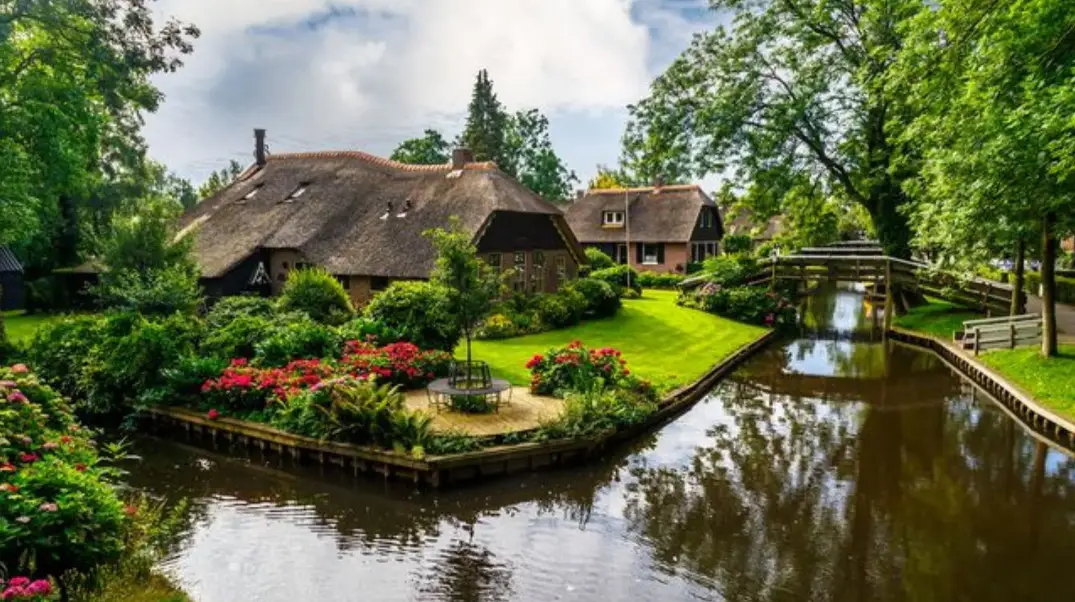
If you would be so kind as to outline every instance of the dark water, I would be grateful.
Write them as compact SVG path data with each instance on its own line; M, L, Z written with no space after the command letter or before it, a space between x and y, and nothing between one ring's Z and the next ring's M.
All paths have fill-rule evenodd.
M843 292L812 299L805 315L813 333L771 348L746 364L685 415L645 439L587 466L443 492L417 492L408 487L279 465L277 459L235 459L198 448L156 440L143 442L145 461L133 474L134 483L155 493L192 502L189 528L168 568L199 601L504 600L698 600L767 601L848 600L978 601L1071 600L1070 572L1075 561L1075 460L1032 437L987 397L959 380L937 357L891 343L870 342L861 296ZM860 333L837 340L822 338L832 331Z

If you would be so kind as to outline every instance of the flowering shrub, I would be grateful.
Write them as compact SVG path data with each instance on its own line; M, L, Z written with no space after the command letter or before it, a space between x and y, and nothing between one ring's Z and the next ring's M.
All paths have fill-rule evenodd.
M0 564L13 574L30 569L37 575L59 576L69 570L84 571L117 559L122 553L127 526L124 505L109 482L117 472L101 463L89 435L75 422L70 408L56 392L45 385L23 365L8 368L0 367ZM45 599L44 585L19 581L5 583L4 595L14 587L10 599Z
M729 287L711 282L695 290L683 292L678 299L679 304L744 322L764 325L777 328L795 324L796 314L794 306L783 296L775 292L755 287Z
M602 387L618 388L638 392L649 398L655 398L656 394L651 385L632 376L620 352L614 348L587 349L578 341L574 341L566 346L552 349L543 354L536 354L525 366L531 371L530 389L533 393L543 395L564 395L570 392L588 391L598 384Z
M405 342L399 342L376 348L371 342L350 341L345 344L344 354L339 363L339 371L361 378L372 375L377 376L379 382L387 382L407 388L417 388L427 384L439 375L445 375L452 357L447 352L422 350L413 344Z
M486 318L487 319L480 325L475 338L491 340L509 338L519 335L519 331L514 321L503 313L496 313Z
M237 412L252 412L264 410L275 401L283 401L289 396L316 385L334 374L335 368L331 363L320 360L295 360L280 368L265 369L252 367L245 358L236 358L219 377L205 382L202 387L203 401L217 409L225 409Z
M33 602L43 602L52 599L51 595L53 591L51 582L46 579L32 580L24 576L16 576L11 578L5 583L0 579L0 599Z

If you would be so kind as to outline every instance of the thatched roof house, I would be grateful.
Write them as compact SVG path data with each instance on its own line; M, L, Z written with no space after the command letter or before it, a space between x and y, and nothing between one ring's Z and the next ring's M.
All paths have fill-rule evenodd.
M767 220L758 220L757 216L750 209L742 207L734 207L726 210L724 218L727 224L727 234L744 234L750 236L756 245L771 241L785 231L784 216L776 215Z
M598 248L621 263L629 263L639 269L664 272L683 272L689 262L698 262L718 252L718 245L724 231L719 211L715 202L697 185L670 185L624 189L594 189L588 191L566 210L567 220L579 241L585 246Z
M290 270L307 264L318 265L337 275L359 305L393 279L427 279L435 261L435 249L422 232L434 227L447 227L455 215L465 231L472 234L480 253L503 269L514 268L521 273L515 286L521 290L555 290L563 280L574 277L584 257L561 212L490 163L474 163L466 150L456 150L452 163L441 165L406 165L357 151L338 151L265 155L262 130L257 132L257 161L225 189L200 203L181 218L179 236L195 235L195 252L208 293L216 297L255 288L278 293Z

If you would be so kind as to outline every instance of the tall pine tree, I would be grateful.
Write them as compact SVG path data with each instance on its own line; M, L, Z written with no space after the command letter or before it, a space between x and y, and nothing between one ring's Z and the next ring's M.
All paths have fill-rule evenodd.
M508 150L508 143L509 116L494 92L486 69L482 69L477 76L468 110L465 128L460 137L460 143L472 151L476 161L495 161L501 170L514 176L516 172L515 162Z

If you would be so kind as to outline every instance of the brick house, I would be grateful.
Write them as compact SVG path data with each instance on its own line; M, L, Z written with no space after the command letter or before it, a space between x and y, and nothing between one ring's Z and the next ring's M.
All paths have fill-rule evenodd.
M628 263L637 270L685 273L687 264L698 262L719 252L719 245L724 232L722 220L716 203L697 185L670 185L666 186L623 189L592 189L573 202L566 212L567 220L582 246L599 249L621 264Z
M200 203L180 218L178 237L195 235L194 253L202 271L202 283L211 298L248 292L279 294L291 270L308 265L321 266L338 278L358 307L394 280L428 279L437 254L423 232L433 227L447 227L453 216L472 237L481 255L502 270L515 270L509 282L516 291L556 291L560 284L575 277L585 258L561 211L499 170L493 162L475 163L466 149L455 150L451 163L440 165L408 165L356 151L334 151L267 155L264 145L264 130L256 130L255 163L227 187Z

